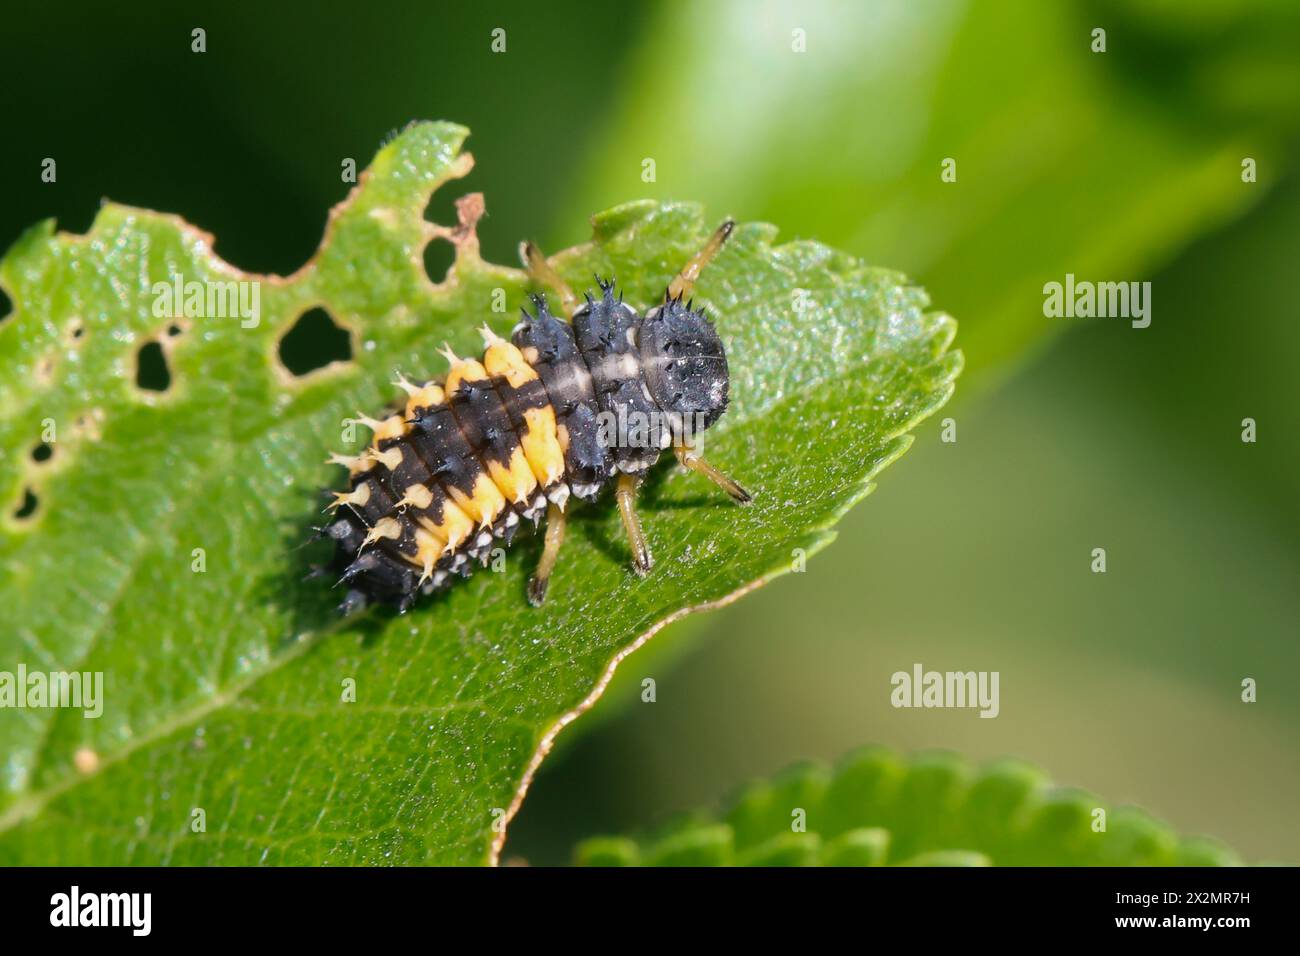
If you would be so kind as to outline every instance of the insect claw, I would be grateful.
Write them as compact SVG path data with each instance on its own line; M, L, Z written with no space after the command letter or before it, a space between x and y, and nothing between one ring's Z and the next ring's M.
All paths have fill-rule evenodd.
M530 604L534 607L541 607L544 602L548 588L549 580L544 578L530 577L527 588L527 596Z

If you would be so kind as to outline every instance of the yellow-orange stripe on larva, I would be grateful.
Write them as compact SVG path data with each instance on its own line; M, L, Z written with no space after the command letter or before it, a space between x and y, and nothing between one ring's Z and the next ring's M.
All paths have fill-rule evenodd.
M499 495L503 496L501 507L508 501L519 503L526 502L537 486L537 482L522 448L518 447L511 455L506 465L490 459L485 462L488 474ZM446 393L453 394L464 383L486 381L490 378L482 363L472 359L462 359L453 364L445 384ZM482 522L487 525L499 514L501 509L497 509ZM477 502L483 481L475 483L474 496ZM484 486L483 493L491 496L491 491Z
M383 517L372 526L364 540L362 547L381 539L397 540L401 535L401 524L395 517Z
M473 530L476 521L480 527L490 524L506 506L500 491L486 474L479 474L470 496L451 484L446 485L447 500L443 503L444 515L443 527L459 528L462 517L468 529ZM458 536L452 544L453 537L449 537L449 550L455 549L463 538Z
M430 507L433 501L433 494L428 487L422 484L412 484L403 489L403 497L396 503L396 507L401 508L408 506L412 506L421 511L426 510Z
M375 463L368 455L364 454L353 456L347 456L332 452L326 462L333 464L342 465L348 469L349 477L353 478L373 468Z
M360 483L348 492L333 492L334 501L329 506L330 510L344 504L363 506L368 503L370 495L370 488L368 484Z
M362 414L358 413L353 420L357 423L369 428L373 432L372 439L372 448L377 449L379 443L384 440L403 436L408 428L402 416L394 413L380 422Z
M408 398L405 408L405 416L407 420L415 419L419 410L423 408L432 408L442 405L445 400L445 393L439 385L433 382L429 382L422 386L415 386L403 381L403 387L407 390Z
M444 553L454 551L468 538L475 528L474 520L449 498L443 502L441 522L436 522L427 515L416 515L415 520L418 526L423 528L431 534L445 542L442 547Z
M410 430L402 414L393 414L379 422L365 416L358 416L355 420L372 430L372 442L368 449L357 457L370 463L381 462L391 469L395 466L393 455L400 463L400 451L391 448L387 453L379 451L381 442L402 437Z
M423 584L432 574L436 562L446 550L446 542L439 538L424 527L417 525L414 532L418 552L412 557L405 556L409 562L420 568L422 573L418 583Z
M523 415L527 432L521 436L521 446L528 464L537 482L544 488L550 487L564 475L564 457L557 430L554 410L548 403L545 407L524 409ZM526 361L519 349L511 343L498 337L492 337L484 355L484 365L489 375L503 378L513 389L522 389L525 383L538 380L537 373Z

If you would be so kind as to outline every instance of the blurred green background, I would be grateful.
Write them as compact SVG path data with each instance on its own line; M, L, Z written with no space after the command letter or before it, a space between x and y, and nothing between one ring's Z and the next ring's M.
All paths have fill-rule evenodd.
M0 156L0 245L45 216L82 232L102 197L179 213L217 236L217 252L244 269L290 273L315 249L328 207L346 194L340 162L367 163L384 134L414 118L446 118L469 125L478 166L463 188L486 193L485 256L510 263L523 236L555 248L585 239L591 212L640 196L701 201L711 216L774 221L787 237L814 237L913 276L958 323L968 367L950 407L958 441L941 443L938 419L924 424L911 451L843 523L839 542L809 565L727 609L670 629L628 660L598 708L563 733L512 830L506 856L562 863L576 838L648 824L675 810L711 803L744 779L869 742L1023 757L1110 800L1141 803L1179 828L1223 837L1249 859L1300 860L1300 649L1300 489L1295 365L1300 356L1300 300L1293 277L1300 252L1300 5L1248 0L777 2L545 3L331 4L10 8L0 26L0 92L6 137ZM889 676L918 662L935 669L1000 671L1001 715L891 709ZM1044 318L1042 286L1070 272L1083 280L1152 282L1152 322ZM451 222L455 192L434 197L429 218ZM1240 702L1242 678L1258 681L1258 703ZM39 181L43 158L57 159L57 183ZM1090 572L1095 547L1107 549L1108 573ZM642 678L657 680L657 702L641 703ZM190 52L193 28L207 31L207 53ZM1245 417L1258 422L1258 442L1240 441ZM956 160L957 182L940 181L943 159ZM446 266L437 243L427 265L437 277ZM1256 161L1257 182L1242 182L1242 159ZM495 28L506 30L503 54L490 49ZM1106 52L1093 52L1095 28L1105 29Z

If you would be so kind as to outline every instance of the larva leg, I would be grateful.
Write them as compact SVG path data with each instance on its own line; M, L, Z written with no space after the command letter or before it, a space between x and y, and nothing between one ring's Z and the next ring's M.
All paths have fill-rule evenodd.
M728 219L717 228L703 248L690 259L668 286L666 299L689 297L695 282L703 270L721 249L734 230L735 221Z
M550 576L555 566L565 533L566 525L566 513L552 502L547 508L546 523L543 552L537 568L528 585L528 601L535 607L540 607L545 599Z
M618 507L633 555L633 568L639 576L646 576L653 566L653 559L635 509L635 496L640 481L638 477L628 474L623 474L619 477L616 489L616 499Z
M571 287L556 273L538 247L533 242L524 242L520 248L521 257L533 281L551 288L559 295L565 318L571 318L577 304L577 299Z
M686 468L707 478L728 494L736 502L743 505L753 502L752 495L737 482L712 465L707 462L692 449L683 445L674 445L674 452L679 462Z

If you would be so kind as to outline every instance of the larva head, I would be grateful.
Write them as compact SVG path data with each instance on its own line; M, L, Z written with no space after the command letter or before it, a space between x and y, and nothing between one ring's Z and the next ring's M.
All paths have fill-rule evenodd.
M710 427L720 418L728 404L729 372L724 347L712 323L702 310L696 311L679 299L673 299L648 313L640 331L640 352L646 381L655 403L687 431L700 430Z

